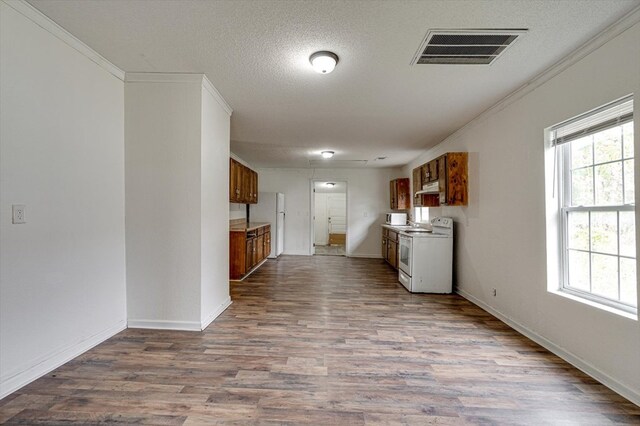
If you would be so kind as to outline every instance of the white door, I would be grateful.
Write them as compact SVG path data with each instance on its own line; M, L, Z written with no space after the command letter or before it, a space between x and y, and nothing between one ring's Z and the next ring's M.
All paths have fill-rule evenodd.
M316 191L314 199L314 212L315 216L314 225L314 232L315 234L314 241L316 245L328 245L328 237L329 231L328 227L327 204L328 193L317 193Z
M328 219L329 225L329 233L334 234L346 234L346 194L342 193L338 194L329 194L327 198Z
M277 193L277 199L276 203L277 209L276 216L276 233L275 237L276 241L275 246L275 255L278 256L283 253L284 249L284 239L285 217L285 212L284 193ZM273 245L273 240L274 236L272 231L272 247Z

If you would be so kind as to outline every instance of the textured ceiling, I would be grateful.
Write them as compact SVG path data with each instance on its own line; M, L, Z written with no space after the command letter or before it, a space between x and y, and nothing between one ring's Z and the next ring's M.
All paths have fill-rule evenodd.
M336 151L335 161L368 160L360 167L402 166L477 116L481 112L559 60L639 4L640 0L520 1L516 0L426 1L262 1L30 0L30 3L123 70L147 72L204 72L234 109L231 124L232 151L257 167L308 167L324 148ZM491 66L409 65L428 30L436 28L529 28L529 32ZM341 60L332 75L315 74L308 63L309 55L318 50L332 50ZM336 167L329 162L314 165Z

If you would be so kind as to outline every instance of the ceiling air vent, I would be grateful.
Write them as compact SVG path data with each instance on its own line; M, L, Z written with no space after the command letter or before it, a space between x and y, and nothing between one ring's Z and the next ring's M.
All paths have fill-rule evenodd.
M511 30L430 30L427 34L411 64L474 64L487 65L492 63L523 34L528 30L525 29L515 29Z

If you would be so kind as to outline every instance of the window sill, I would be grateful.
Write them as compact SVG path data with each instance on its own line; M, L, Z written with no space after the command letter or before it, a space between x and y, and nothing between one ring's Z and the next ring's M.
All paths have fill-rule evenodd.
M636 311L636 314L619 309L588 299L587 299L559 289L560 290L548 290L550 293L588 305L592 307L612 313L632 320L638 321L638 316Z

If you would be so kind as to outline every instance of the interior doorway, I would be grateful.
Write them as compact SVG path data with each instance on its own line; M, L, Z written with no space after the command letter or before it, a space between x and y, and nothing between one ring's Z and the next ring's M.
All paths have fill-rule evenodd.
M313 220L313 254L318 255L346 256L347 227L347 183L343 181L326 181L313 181L313 206L312 210Z

